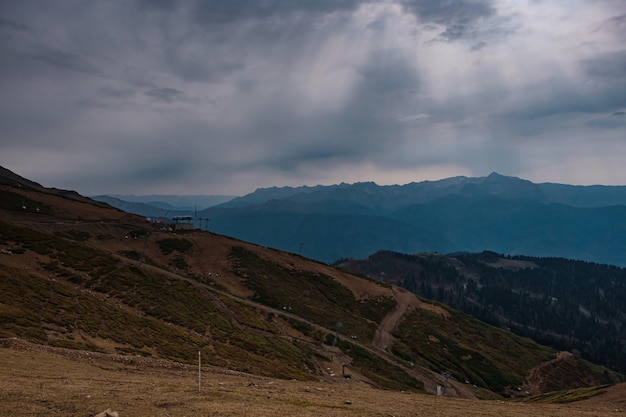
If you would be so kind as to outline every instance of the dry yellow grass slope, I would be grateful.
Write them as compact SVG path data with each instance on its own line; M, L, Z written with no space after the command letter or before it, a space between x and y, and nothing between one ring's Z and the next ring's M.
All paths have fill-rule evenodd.
M286 381L233 373L222 369L203 369L201 393L198 389L198 367L160 360L59 349L6 340L0 344L0 416L89 416L110 408L118 412L120 417L133 416L237 416L252 415L260 417L291 416L378 416L406 417L411 416L512 416L603 416L624 415L626 410L624 385L613 387L606 393L586 401L564 405L528 404L511 402L466 400L418 394L410 394L373 389L369 385L341 380L331 383Z

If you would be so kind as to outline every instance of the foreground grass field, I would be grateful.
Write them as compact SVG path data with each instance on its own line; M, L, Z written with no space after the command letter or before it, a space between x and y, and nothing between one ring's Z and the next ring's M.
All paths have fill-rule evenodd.
M0 416L90 416L107 409L118 411L120 417L161 416L249 416L266 417L289 416L393 416L397 417L420 416L564 416L606 416L626 414L626 404L621 393L605 393L586 401L566 404L545 404L493 401L466 400L379 390L364 384L340 379L335 383L303 382L272 379L234 373L218 369L203 369L202 390L198 392L198 367L166 361L130 356L97 354L73 350L56 349L22 343L6 343L0 349Z

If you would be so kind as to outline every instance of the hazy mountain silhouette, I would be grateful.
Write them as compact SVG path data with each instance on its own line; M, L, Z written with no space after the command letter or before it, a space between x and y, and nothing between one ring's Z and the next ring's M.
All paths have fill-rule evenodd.
M409 253L424 252L491 251L515 255L554 256L626 266L626 186L576 186L550 183L536 184L523 179L493 173L479 178L458 177L400 185L380 186L372 182L325 186L279 187L261 188L252 193L203 210L185 210L180 207L168 208L161 203L151 203L147 197L143 205L131 204L105 197L95 197L123 210L150 217L160 217L187 214L210 220L209 230L263 245L301 254L325 262L332 262L342 258L363 258L381 249Z
M486 177L476 178L457 177L441 180L380 187L373 182L325 186L258 189L253 193L203 211L201 216L211 218L210 230L288 251L298 251L302 242L302 254L327 262L346 257L365 257L379 249L412 253L426 251L448 252L493 250L500 253L564 257L625 266L626 240L626 186L575 186L555 184L535 184L526 180L493 173Z

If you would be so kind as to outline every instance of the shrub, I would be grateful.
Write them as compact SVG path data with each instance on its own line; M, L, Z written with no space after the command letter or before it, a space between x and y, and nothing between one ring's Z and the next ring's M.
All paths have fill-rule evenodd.
M161 251L164 255L168 255L175 251L181 253L185 253L194 245L190 241L186 239L182 239L168 238L168 239L159 240L157 243Z

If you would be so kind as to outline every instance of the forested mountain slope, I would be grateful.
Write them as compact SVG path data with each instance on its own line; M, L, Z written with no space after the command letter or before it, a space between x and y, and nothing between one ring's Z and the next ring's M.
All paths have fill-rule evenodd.
M341 267L362 273L388 283L399 285L419 295L440 301L482 320L559 349L579 352L583 357L622 372L626 371L626 269L613 266L556 258L545 258L522 256L504 256L492 252L451 254L446 256L435 254L409 255L390 252L380 252L362 260L346 260L339 263Z

